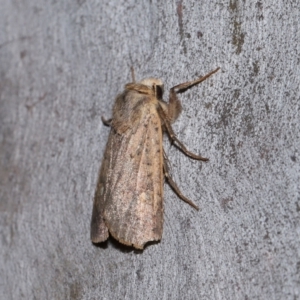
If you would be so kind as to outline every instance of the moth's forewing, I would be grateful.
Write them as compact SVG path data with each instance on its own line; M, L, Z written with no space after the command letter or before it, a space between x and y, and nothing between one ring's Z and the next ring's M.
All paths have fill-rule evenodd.
M106 241L109 235L108 232L108 230L104 222L102 215L101 209L97 203L94 203L93 211L92 215L91 230L91 239L93 243L98 243Z
M97 187L95 192L93 208L91 224L91 238L92 242L97 243L103 242L107 239L109 235L107 226L106 226L103 218L104 202L104 198L107 179L107 175L108 171L111 167L110 168L111 157L112 151L111 151L114 134L111 130L106 147L98 179Z
M100 209L94 207L94 211L100 212L109 231L119 242L142 249L146 242L160 240L162 235L163 217L163 158L161 122L156 108L158 104L157 98L149 95L132 90L125 92L117 98L114 110L112 126L109 141L109 147L107 147L103 163L106 166L101 168L100 178L104 181L99 186L102 192L97 203L102 205Z

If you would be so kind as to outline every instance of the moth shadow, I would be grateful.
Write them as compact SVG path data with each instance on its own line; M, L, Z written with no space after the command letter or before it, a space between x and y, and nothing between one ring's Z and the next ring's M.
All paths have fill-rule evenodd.
M109 238L110 245L111 244L114 249L118 249L120 251L124 253L129 253L134 252L137 250L134 247L125 245L119 242L114 238L111 235ZM138 250L138 252L142 252L142 250Z
M108 241L107 240L105 241L100 243L96 243L92 242L92 245L98 248L105 249L109 248L108 247Z
M114 249L117 249L123 253L129 253L142 254L146 248L147 248L152 245L154 245L160 243L160 241L151 241L145 244L144 249L137 249L132 246L125 245L119 242L111 236L110 235L109 239L104 242L100 243L97 244L93 243L94 246L99 247L97 248L107 249L110 244Z

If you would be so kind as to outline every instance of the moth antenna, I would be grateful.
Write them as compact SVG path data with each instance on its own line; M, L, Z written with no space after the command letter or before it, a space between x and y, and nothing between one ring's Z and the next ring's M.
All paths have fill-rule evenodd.
M132 65L130 69L131 69L132 82L135 83L135 75L134 68Z

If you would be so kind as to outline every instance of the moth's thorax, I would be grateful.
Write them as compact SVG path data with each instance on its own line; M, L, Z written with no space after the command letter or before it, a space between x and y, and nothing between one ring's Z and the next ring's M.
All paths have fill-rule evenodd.
M144 79L139 83L146 86L152 90L155 96L158 100L162 100L164 90L164 86L162 81L160 79L154 78L146 78L148 79Z
M139 82L142 84L147 86L151 88L153 88L153 86L158 86L163 87L163 83L161 79L153 78L146 78Z

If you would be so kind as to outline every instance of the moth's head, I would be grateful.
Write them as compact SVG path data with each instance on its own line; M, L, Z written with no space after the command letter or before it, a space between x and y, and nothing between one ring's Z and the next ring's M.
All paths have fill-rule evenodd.
M157 99L161 100L163 95L164 90L164 86L163 82L159 79L155 78L148 78L146 79L142 79L144 80L140 81L140 84L142 84L152 89L153 89L154 92Z

